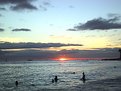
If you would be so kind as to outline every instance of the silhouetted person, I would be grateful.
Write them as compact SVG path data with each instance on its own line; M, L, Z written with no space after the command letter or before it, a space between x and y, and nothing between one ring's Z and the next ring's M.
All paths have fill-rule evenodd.
M81 79L83 82L84 84L86 79L85 78L85 73L83 71L82 75L82 79Z
M52 83L54 83L54 79L52 79Z
M16 80L15 85L18 86L18 81L17 82Z
M55 75L54 81L57 82L58 81L58 77L56 76Z

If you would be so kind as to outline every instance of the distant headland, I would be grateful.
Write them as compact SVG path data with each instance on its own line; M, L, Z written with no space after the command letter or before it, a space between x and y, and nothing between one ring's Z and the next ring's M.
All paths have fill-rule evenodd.
M120 58L116 58L108 59L101 59L104 60L121 60L121 49L119 49L120 56L118 57Z

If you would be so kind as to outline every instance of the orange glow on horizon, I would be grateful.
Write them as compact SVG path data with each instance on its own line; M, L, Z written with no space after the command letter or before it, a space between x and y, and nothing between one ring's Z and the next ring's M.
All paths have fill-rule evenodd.
M67 57L59 57L57 58L53 59L61 62L69 61L71 59Z
M67 58L59 58L60 62L61 61L69 60Z
M71 58L61 57L59 58L53 59L61 62L76 60L101 60L101 58Z

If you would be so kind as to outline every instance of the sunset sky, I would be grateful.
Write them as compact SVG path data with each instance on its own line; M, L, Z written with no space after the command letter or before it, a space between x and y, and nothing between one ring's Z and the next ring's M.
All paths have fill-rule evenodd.
M27 54L27 57L30 56L33 58L39 57L43 59L46 58L56 58L57 56L61 56L75 58L114 58L119 56L118 49L121 48L121 0L0 0L0 47L1 51L0 53L4 52L4 55L11 57L12 56L20 57L20 54L22 58L24 54Z

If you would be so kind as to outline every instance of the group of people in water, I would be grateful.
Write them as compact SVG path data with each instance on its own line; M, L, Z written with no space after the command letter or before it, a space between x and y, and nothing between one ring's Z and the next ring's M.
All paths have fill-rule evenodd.
M56 75L54 79L52 79L52 83L57 82L59 80L57 76Z
M85 73L83 71L82 76L82 77L83 78L79 79L83 81L84 84L86 80L85 75ZM54 79L52 79L52 83L57 82L59 80L57 76L56 75Z
M79 79L83 81L84 84L86 80L85 75L85 73L83 71L82 76L82 77L83 78ZM59 79L58 78L56 75L54 79L52 79L52 83L55 83L53 82L57 83ZM18 81L15 81L15 85L18 86Z

